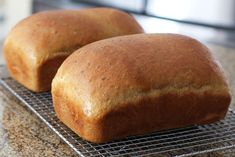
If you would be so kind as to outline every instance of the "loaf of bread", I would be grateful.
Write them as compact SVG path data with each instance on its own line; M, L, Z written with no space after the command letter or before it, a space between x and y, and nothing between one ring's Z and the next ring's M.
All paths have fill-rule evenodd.
M173 34L139 34L112 38L92 43L78 50L66 59L59 69L52 83L52 90L53 102L56 114L59 119L81 137L91 142L100 143L122 138L127 136L143 134L166 129L175 128L199 124L205 124L214 122L224 118L228 109L231 99L230 91L223 72L220 66L206 47L196 40L185 36Z
M47 11L35 14L19 22L12 30L7 37L4 46L4 52L8 70L13 78L29 89L36 92L46 91L50 90L51 82L57 70L66 57L70 55L75 50L85 45L98 40L112 37L131 34L142 33L143 31L139 24L135 20L134 18L123 12L115 9L103 8L96 8L94 9L72 10L67 10Z

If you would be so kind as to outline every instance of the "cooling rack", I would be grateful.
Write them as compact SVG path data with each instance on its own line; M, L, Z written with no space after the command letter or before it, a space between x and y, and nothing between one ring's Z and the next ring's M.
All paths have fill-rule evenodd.
M6 75L0 78L0 82L6 89L18 99L34 113L51 129L80 156L114 156L154 156L158 155L167 156L188 156L206 153L216 151L230 149L235 147L235 112L230 109L225 119L219 122L207 125L195 126L188 127L159 132L154 133L142 136L134 136L119 140L103 144L94 144L81 139L79 136L74 133L67 127L58 120L53 109L51 94L47 92L41 93L34 93L28 90Z

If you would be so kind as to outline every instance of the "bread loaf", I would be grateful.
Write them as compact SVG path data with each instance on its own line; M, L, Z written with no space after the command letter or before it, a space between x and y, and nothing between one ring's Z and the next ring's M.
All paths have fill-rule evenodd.
M143 31L139 24L135 20L134 18L123 12L115 9L103 8L97 8L93 9L73 10L62 10L41 12L33 15L19 22L11 31L7 37L4 46L4 53L8 69L12 77L29 89L36 92L46 91L50 90L51 82L57 70L66 57L70 55L75 50L87 44L101 39L130 34L142 33Z
M188 126L198 124L205 124L214 122L224 118L228 109L231 99L230 91L225 77L221 68L208 49L198 41L185 36L173 34L138 34L107 39L90 44L78 50L66 59L59 69L52 83L52 90L53 102L56 114L59 119L81 137L91 142L100 143L122 138L127 136L143 134L161 130Z

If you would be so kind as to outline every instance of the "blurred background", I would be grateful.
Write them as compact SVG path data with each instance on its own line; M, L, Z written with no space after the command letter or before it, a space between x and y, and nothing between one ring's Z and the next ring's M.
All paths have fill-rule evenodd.
M157 33L161 32L178 33L188 35L198 39L199 40L206 43L211 43L228 47L235 47L235 0L162 0L118 0L114 1L108 0L0 0L0 49L4 38L11 28L20 20L34 13L45 10L58 9L78 9L92 7L102 7L102 6L118 8L130 13L134 16L148 33ZM0 55L0 63L2 62L2 58Z
M76 9L99 6L97 7L105 6L117 8L124 10L134 15L144 28L146 32L166 32L186 34L205 41L215 42L219 44L226 44L227 46L231 46L235 45L230 41L235 39L235 0L169 0L118 0L114 1L108 0L0 0L0 37L1 41L14 24L23 18L30 15L30 14L45 10L56 9Z

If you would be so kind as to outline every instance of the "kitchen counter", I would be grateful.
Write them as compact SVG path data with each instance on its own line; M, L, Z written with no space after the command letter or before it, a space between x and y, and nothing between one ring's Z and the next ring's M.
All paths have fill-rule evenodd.
M43 156L47 157L54 156L76 156L75 152L67 145L60 140L58 136L54 133L42 122L32 113L17 100L8 92L0 85L0 157L9 156L13 157L34 156ZM220 61L225 70L230 82L231 88L233 92L233 100L231 104L235 104L235 49L231 49L213 45L209 45L209 46L218 60ZM232 156L235 152L234 150L230 150L226 152L222 152L210 153L206 155L199 155L202 156ZM231 105L234 110L235 106Z
M37 156L50 157L59 156L57 157L66 156L76 156L75 152L69 148L67 144L63 143L56 134L55 134L42 122L32 113L25 108L27 107L22 106L21 103L12 96L0 85L0 157L20 157L31 156L29 157Z

